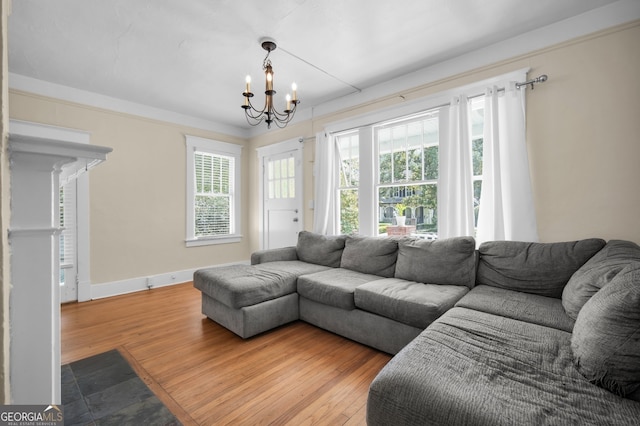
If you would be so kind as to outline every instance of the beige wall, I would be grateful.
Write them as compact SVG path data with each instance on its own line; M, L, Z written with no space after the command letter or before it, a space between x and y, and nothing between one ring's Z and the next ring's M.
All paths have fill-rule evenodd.
M258 168L255 148L297 137L304 137L305 229L312 229L312 213L308 202L313 199L314 134L330 123L401 102L400 96L393 95L359 107L303 122L244 141L240 139L19 92L10 91L10 112L12 118L90 131L92 143L114 148L107 161L90 174L91 282L102 283L248 259L250 252L259 248L259 218L247 212L258 211ZM636 70L640 69L640 21L456 76L403 93L407 101L525 67L531 67L531 75L549 74L549 81L527 93L527 135L541 241L569 240L592 236L629 239L640 243L640 227L636 225L640 212L640 168L636 165L640 157L640 88ZM243 152L243 243L185 249L185 133L245 145Z
M616 32L607 32L558 49L554 49L532 56L529 60L534 67L550 76L547 86L529 95L528 110L527 135L531 156L536 207L541 237L545 242L595 236L611 239L628 239L640 243L640 166L640 81L637 76L640 65L640 22Z
M189 134L244 145L244 140L180 126L113 112L19 92L10 91L10 118L84 130L91 133L91 143L114 148L106 162L90 172L90 271L92 284L103 283L243 260L248 258L249 238L245 237L241 243L187 248L184 242L186 235L186 148L184 135ZM247 212L248 158L245 151L243 155L243 210ZM243 215L242 226L246 230L247 214Z
M640 67L640 21L588 36L424 86L403 94L407 101L526 67L531 67L530 76L549 75L549 81L527 92L527 137L540 241L547 242L593 237L628 239L640 243L640 189L640 80L637 73ZM358 108L324 117L252 139L251 144L255 147L296 136L312 137L327 124L401 102L399 96L393 95ZM305 172L305 218L313 214L308 208L308 200L312 199L312 172ZM313 139L305 143L305 166L313 167ZM254 190L250 198L253 203L257 195ZM306 221L307 230L311 227L311 221ZM257 229L257 223L252 223L252 229ZM257 176L252 176L253 182L257 182ZM251 248L257 247L254 239Z

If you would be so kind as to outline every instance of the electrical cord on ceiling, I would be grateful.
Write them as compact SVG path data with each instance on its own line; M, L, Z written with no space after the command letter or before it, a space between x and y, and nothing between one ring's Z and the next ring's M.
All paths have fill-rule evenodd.
M297 59L300 61L305 63L321 72L334 79L352 88L358 92L361 92L362 90L354 85L345 81L326 71L313 64L302 58L294 54L279 46L280 50Z

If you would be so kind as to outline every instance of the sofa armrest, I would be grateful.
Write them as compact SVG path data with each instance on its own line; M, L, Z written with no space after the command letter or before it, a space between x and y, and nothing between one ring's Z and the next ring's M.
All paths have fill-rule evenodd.
M278 261L285 261L298 260L297 252L295 246L273 249L262 250L252 253L251 258L251 265L257 264Z

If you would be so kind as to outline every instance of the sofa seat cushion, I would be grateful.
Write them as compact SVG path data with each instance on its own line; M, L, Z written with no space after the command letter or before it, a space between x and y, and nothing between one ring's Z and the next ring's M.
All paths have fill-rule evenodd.
M605 245L605 240L592 238L578 241L551 243L540 243L509 241L495 241L482 243L478 249L480 254L476 282L480 284L557 298L561 298L564 287L575 272Z
M476 267L475 241L473 237L458 237L438 240L427 240L419 238L408 238L398 241L398 253L395 273L395 277L423 283L434 284L464 285L471 288L475 285Z
M374 237L352 236L348 236L345 243L345 247L342 256L340 267L365 274L371 274L389 278L394 276L397 257L398 245L397 240L390 238Z
M616 240L611 240L597 253L573 274L563 291L562 302L566 312L571 318L576 319L581 308L592 296L612 280L632 261L640 261L640 246L630 241Z
M344 309L351 310L355 309L354 296L354 291L356 287L371 281L383 279L375 275L365 274L347 269L340 268L336 268L312 274L300 276L297 285L297 290L299 295L311 300L328 305Z
M464 286L427 284L395 278L386 278L361 285L356 288L354 295L356 307L418 328L425 328L449 309L465 294L470 290Z
M636 424L640 414L640 403L624 399L588 382L573 366L570 344L571 333L464 308L454 307L433 323L394 357L381 371L371 384L367 404L367 422L369 426L386 425L530 425Z
M483 285L478 285L456 303L456 306L480 311L557 329L569 332L573 330L574 322L565 312L560 299L509 290Z
M617 275L614 279L588 301L581 310L576 321L572 338L572 347L577 369L590 381L618 395L640 401L640 261L631 264Z
M231 266L209 268L197 270L194 274L194 286L205 294L231 308L237 309L280 297L296 291L297 274L282 270L265 269L262 265L229 265Z

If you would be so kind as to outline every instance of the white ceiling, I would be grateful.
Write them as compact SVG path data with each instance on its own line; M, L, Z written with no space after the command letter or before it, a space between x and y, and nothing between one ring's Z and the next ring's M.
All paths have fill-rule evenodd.
M242 109L245 75L252 74L256 104L263 102L262 88L264 84L262 63L265 53L258 41L265 36L274 38L279 46L271 55L280 110L292 81L297 83L301 111L363 90L406 74L615 2L611 0L322 0L181 0L13 0L9 24L9 75L26 77L111 97L241 129L248 128Z

